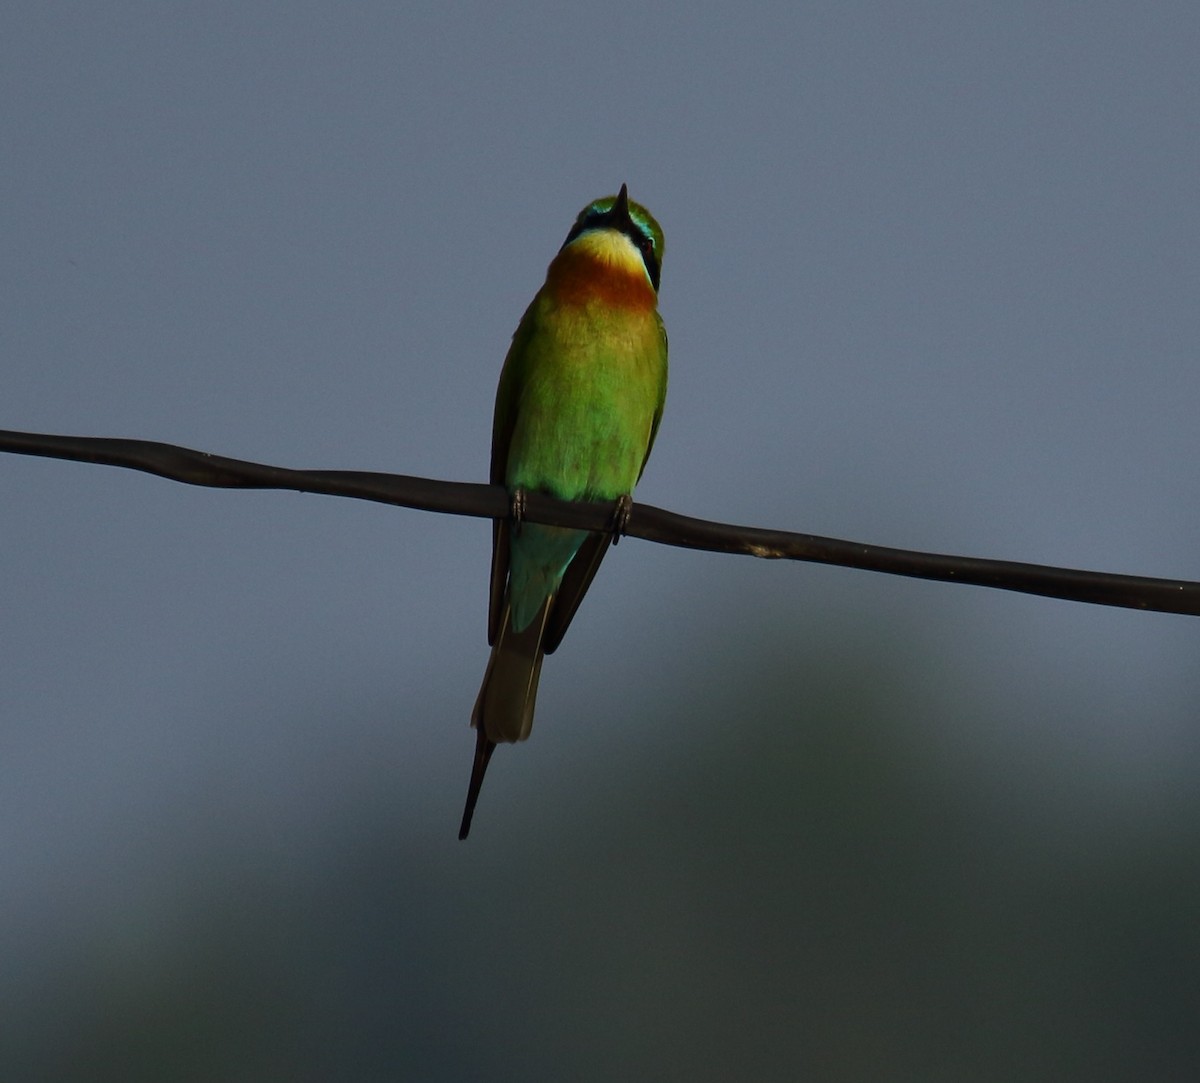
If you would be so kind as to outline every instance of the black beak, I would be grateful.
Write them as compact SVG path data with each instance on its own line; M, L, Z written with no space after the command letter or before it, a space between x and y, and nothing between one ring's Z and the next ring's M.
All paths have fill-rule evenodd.
M612 207L609 212L609 218L615 228L620 229L625 226L634 227L629 211L629 207L627 185L623 183Z

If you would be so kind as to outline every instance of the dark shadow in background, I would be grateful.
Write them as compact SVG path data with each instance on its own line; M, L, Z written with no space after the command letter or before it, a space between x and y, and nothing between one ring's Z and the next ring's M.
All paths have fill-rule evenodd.
M696 643L692 679L673 704L643 703L660 736L597 767L613 785L582 818L564 785L547 778L519 823L506 814L469 842L416 840L388 795L395 776L366 779L349 817L298 868L257 869L232 845L194 845L180 857L178 932L160 955L43 976L4 1009L3 1078L72 1080L683 1079L1160 1080L1194 1078L1200 1055L1197 1021L1200 802L1193 801L1150 826L1127 825L1068 796L1052 811L1023 799L1019 765L921 748L931 709L896 659L921 659L919 637L832 636L820 647L808 627L764 627L724 656ZM1054 816L1082 820L1063 832Z

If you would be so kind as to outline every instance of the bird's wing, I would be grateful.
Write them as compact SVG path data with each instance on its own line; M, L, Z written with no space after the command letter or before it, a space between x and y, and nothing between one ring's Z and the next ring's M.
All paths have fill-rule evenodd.
M661 377L658 390L656 406L653 417L645 453L638 476L639 480L652 450L663 413L667 389L668 375L668 342L667 333L661 315L656 313L660 341L661 359Z
M591 533L585 540L564 573L547 618L542 645L545 654L553 653L562 640L576 611L612 541L612 535L608 533Z
M533 307L532 303L517 327L503 366L497 391L494 413L490 471L490 482L495 485L506 485L507 461L519 403L520 391L525 379L525 364L533 323ZM504 596L509 570L509 519L493 519L493 549L489 600L488 643L493 644L498 634L504 607Z

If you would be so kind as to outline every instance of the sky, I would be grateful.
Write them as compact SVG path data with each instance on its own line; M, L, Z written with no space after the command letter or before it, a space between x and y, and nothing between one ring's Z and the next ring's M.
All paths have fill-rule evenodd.
M494 758L468 843L455 840L474 744L467 720L486 664L487 523L304 494L209 491L104 466L1 456L0 940L11 1077L232 1078L328 1078L331 1064L368 1076L664 1078L667 1065L712 1079L755 1063L758 1078L859 1078L890 1065L930 1080L988 1063L999 1078L1095 1078L1095 1063L1186 1078L1199 1057L1183 1005L1200 950L1184 914L1200 903L1197 621L849 571L624 543L609 556L562 648L546 663L533 739ZM1 426L24 431L151 439L278 465L486 480L494 388L511 333L581 206L626 184L666 233L660 306L670 335L671 390L638 498L688 515L931 551L1199 581L1200 221L1200 9L1185 3L606 5L144 5L9 4L0 37ZM1125 1003L1143 984L1165 999L1152 1019ZM1045 1006L1096 997L1052 1029ZM948 1011L966 1038L949 1039L929 1020Z

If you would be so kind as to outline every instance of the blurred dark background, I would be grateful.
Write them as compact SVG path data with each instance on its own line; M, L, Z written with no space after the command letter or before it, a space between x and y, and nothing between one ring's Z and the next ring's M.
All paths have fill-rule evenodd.
M297 494L201 491L121 470L13 457L0 458L0 650L0 1078L7 1080L648 1079L1193 1080L1200 1071L1200 732L1196 621L812 567L621 544L546 671L533 740L496 754L469 843L454 840L474 744L466 721L486 663L487 524ZM667 233L662 299L673 351L668 411L638 497L689 514L938 551L1200 580L1198 110L1195 5L763 5L737 11L633 4L566 12L550 5L158 8L15 3L0 34L0 266L4 428L157 439L272 463L484 479L495 381L510 334L580 206L626 182Z

